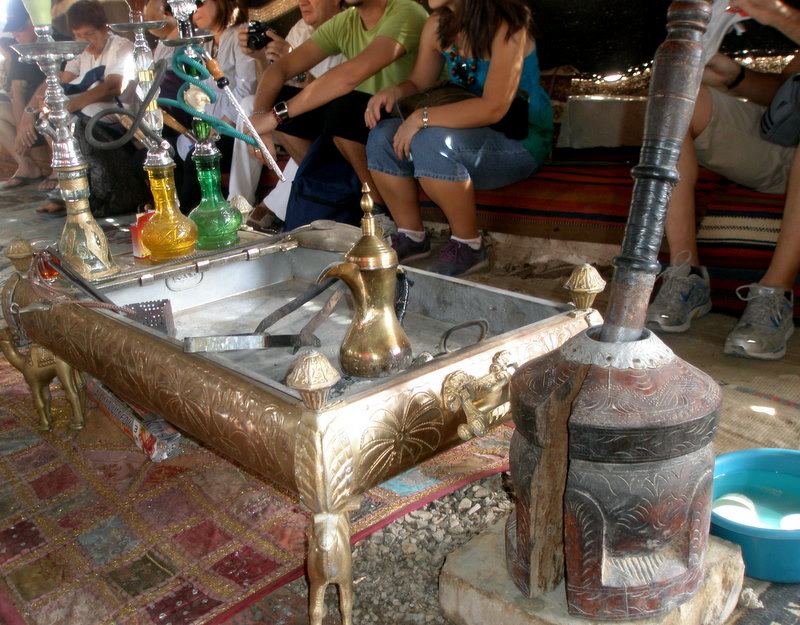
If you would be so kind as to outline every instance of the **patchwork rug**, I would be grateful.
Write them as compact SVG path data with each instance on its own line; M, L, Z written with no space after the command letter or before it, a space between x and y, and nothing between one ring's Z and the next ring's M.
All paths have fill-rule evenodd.
M271 591L303 574L308 518L293 494L268 484L246 470L185 438L179 456L154 464L97 408L89 412L85 430L75 431L68 428L69 410L60 391L54 394L54 426L52 432L37 432L28 390L20 375L0 360L0 570L0 622L4 625L194 625L219 623ZM506 469L511 428L501 427L491 436L459 446L367 492L352 517L354 543L399 516L476 479Z

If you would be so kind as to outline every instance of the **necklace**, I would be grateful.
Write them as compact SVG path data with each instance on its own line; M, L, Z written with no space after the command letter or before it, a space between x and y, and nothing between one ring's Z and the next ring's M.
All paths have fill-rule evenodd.
M476 79L476 75L477 65L474 59L464 60L458 53L457 46L453 45L448 54L448 63L450 76L453 81L466 86L472 85Z

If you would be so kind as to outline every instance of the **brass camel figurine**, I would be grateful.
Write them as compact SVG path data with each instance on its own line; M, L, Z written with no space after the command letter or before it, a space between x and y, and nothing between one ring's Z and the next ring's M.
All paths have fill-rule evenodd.
M33 344L26 353L19 349L8 329L0 328L0 348L10 364L21 372L31 391L35 410L39 418L38 429L45 431L50 430L50 411L51 403L50 382L56 377L60 380L72 409L71 429L80 429L84 427L85 397L82 378L78 371L43 347Z

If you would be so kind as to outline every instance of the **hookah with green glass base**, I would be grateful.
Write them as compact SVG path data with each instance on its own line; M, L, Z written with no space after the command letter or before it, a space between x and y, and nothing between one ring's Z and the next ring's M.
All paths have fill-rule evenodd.
M239 242L238 230L242 222L241 212L229 204L223 197L221 187L221 174L220 169L221 153L211 137L211 127L208 122L196 119L193 124L195 135L199 139L191 157L196 167L202 198L198 206L190 212L189 217L197 226L198 230L197 248L207 250L228 247Z

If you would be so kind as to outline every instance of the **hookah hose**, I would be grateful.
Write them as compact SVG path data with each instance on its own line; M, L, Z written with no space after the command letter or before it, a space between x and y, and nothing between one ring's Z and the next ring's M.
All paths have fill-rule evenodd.
M166 62L162 60L155 64L153 83L147 93L140 108L134 113L122 107L111 107L101 110L90 118L85 129L86 140L93 147L106 150L119 148L130 141L137 129L142 131L146 136L157 144L161 144L163 138L147 125L142 123L149 104L153 99L160 86L161 81L166 71ZM99 140L94 137L94 129L101 119L110 115L122 115L132 118L132 124L122 136L114 140L108 141Z
M142 123L149 104L155 96L166 70L166 60L161 60L155 64L153 83L147 93L138 111L134 113L121 107L109 107L98 112L87 122L86 133L87 142L94 147L107 150L119 148L130 140L138 128L156 143L161 143L162 137ZM191 83L205 92L209 97L211 102L215 102L217 97L213 90L201 80L212 76L204 64L186 55L183 48L172 56L172 70L185 82L178 90L178 100L158 98L157 102L161 105L167 105L176 107L195 117L207 122L219 133L244 141L257 148L258 144L254 138L239 131L223 121L195 109L184 101L184 93ZM132 125L120 138L110 141L97 140L93 135L94 128L100 120L109 115L124 115L132 118ZM197 78L183 70L185 64L197 71ZM205 53L201 48L193 47L198 54ZM220 79L227 83L227 78Z
M255 148L259 146L254 138L239 131L225 122L195 109L185 102L184 94L191 83L206 93L212 103L216 101L217 95L209 86L202 81L212 76L205 64L187 55L184 48L175 52L172 58L172 68L174 73L185 82L179 89L176 100L164 98L159 98L158 103L162 105L170 105L181 109L190 115L208 123L220 133L244 141ZM228 80L224 76L217 81L220 89L228 85ZM193 50L202 57L206 54L203 49L193 45ZM185 65L195 70L196 74L192 75L183 70Z

